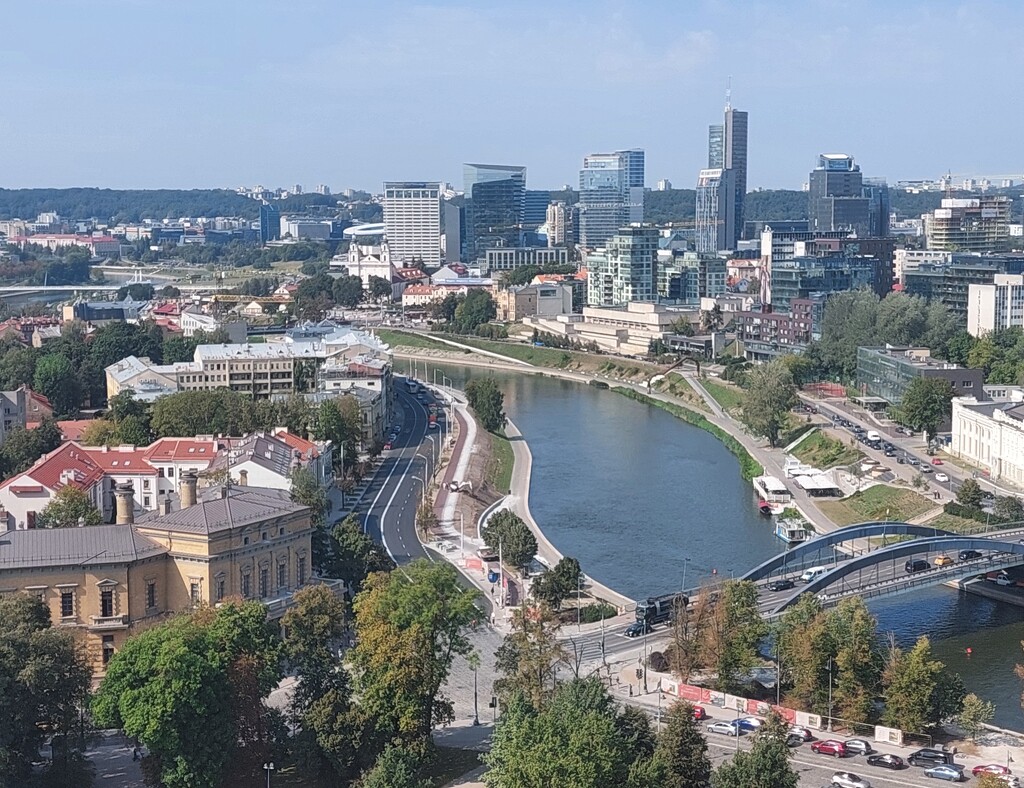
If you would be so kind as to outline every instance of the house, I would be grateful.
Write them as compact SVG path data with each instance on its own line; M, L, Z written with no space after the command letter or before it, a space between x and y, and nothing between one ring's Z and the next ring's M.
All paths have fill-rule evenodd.
M247 317L259 317L265 314L262 303L255 301L251 301L239 310L239 313Z
M25 428L27 424L28 396L29 391L23 386L15 390L7 391L0 391L0 408L2 412L0 416L0 446L5 442L8 434L18 427Z
M88 452L76 443L66 442L48 454L43 455L31 468L0 483L0 532L35 528L37 516L53 498L59 489L65 486L71 486L85 493L98 510L103 511L103 472Z
M289 301L293 299L298 289L298 285L290 282L282 284L273 292L273 296Z
M329 485L333 479L333 470L330 464L333 454L333 448L330 442L315 444L281 429L269 434L261 432L252 434L239 440L232 440L229 445L221 449L207 471L227 471L230 480L244 486L250 485L288 491L291 487L291 473L298 468L306 468L321 485Z

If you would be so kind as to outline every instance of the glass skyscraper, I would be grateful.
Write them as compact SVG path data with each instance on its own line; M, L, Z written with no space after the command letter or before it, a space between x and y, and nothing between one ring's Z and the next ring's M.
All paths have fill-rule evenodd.
M464 193L465 215L463 261L471 262L483 257L486 249L497 247L514 247L520 245L525 201L526 168L519 166L464 164Z
M747 176L747 138L748 116L746 112L735 110L727 102L723 124L710 124L708 136L708 167L699 175L697 217L698 251L708 252L735 248L742 233ZM718 170L720 175L713 177L705 174ZM704 188L703 211L701 207L701 192ZM727 210L723 207L726 202L732 204ZM700 239L703 225L703 243Z
M584 158L583 168L580 172L580 244L586 248L593 249L603 246L619 229L631 223L643 221L644 151L636 149L605 154L593 154Z

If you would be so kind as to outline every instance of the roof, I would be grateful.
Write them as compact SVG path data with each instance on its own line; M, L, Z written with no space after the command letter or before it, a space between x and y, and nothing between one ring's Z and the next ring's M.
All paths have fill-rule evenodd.
M65 420L57 421L57 425L60 430L62 437L67 441L78 441L87 427L95 422L91 419L79 419L77 420Z
M149 462L158 463L193 460L205 458L212 460L220 447L220 442L213 438L179 438L168 437L159 439L143 450L144 455Z
M208 534L252 524L303 511L308 508L291 501L288 491L274 489L242 486L229 484L209 487L199 491L199 500L195 505L162 515L157 512L148 512L136 520L136 525L145 528L181 532Z
M435 288L429 285L423 284L413 284L406 287L403 292L403 297L406 295L430 295L435 292Z
M7 481L3 486L11 485L17 480L22 486L31 480L51 490L57 490L68 484L82 490L87 489L103 477L103 472L87 451L72 441L63 444L53 451L43 457L29 469Z
M78 528L37 529L8 531L0 535L0 572L33 567L67 566L76 567L129 562L167 552L167 548L139 533L133 527L122 525L100 525Z
M105 474L126 474L157 475L157 469L149 463L145 450L130 446L104 447L86 447L85 449L96 464Z
M300 452L304 457L316 459L319 455L319 450L316 444L289 432L285 428L280 428L274 431L273 436L286 443L293 449Z

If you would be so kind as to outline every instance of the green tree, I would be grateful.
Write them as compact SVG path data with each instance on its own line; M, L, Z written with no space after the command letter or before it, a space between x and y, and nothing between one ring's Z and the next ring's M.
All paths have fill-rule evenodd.
M301 466L295 468L290 472L289 477L291 484L291 499L295 502L310 508L310 515L313 526L318 529L323 527L330 509L330 502L326 491L323 486L309 469Z
M454 322L456 329L463 333L470 333L476 331L479 326L495 319L496 315L496 306L489 292L482 289L472 289L455 309Z
M738 751L731 760L724 763L717 769L712 780L713 788L796 788L799 778L790 763L790 753L785 741L789 727L779 715L772 713L754 736L754 742L750 751Z
M123 729L127 735L137 738L148 748L162 783L169 788L213 788L222 784L228 763L242 770L255 767L270 754L268 737L272 714L261 702L280 681L280 642L268 624L265 607L260 602L226 603L217 608L181 615L129 638L108 664L107 673L93 701L93 712L98 724ZM251 719L254 694L259 718Z
M210 390L186 391L161 397L153 403L151 422L153 432L157 437L176 436L190 436L206 434L241 435L240 418L246 410L246 398L236 392L226 389L219 388Z
M312 431L317 440L330 440L336 448L335 461L337 468L350 467L355 464L358 457L358 448L362 435L361 416L358 402L354 396L347 395L322 402L317 410L312 425Z
M44 454L52 451L58 447L62 440L60 431L53 419L45 418L38 427L30 430L18 426L9 432L5 441L0 448L0 465L5 476L9 477L28 468Z
M452 721L452 703L441 691L448 676L454 656L468 655L472 649L467 634L481 614L475 604L476 592L462 587L455 569L447 564L416 560L391 573L376 573L369 576L354 603L357 643L350 655L355 671L361 710L372 719L385 739L397 737L418 744L426 743L433 727Z
M667 766L668 780L662 784L667 788L706 788L710 785L712 768L707 749L707 743L694 716L693 705L684 701L677 701L670 706L665 717L666 727L657 739L656 756Z
M1009 522L1015 522L1024 520L1024 505L1019 498L1011 495L1009 496L1000 496L996 497L993 509L993 513L998 517Z
M720 307L716 301L710 310L701 310L700 315L700 327L702 332L709 333L717 330L723 325L723 315Z
M2 638L0 649L0 785L26 785L34 762L39 759L39 750L48 734L65 737L70 749L73 743L68 737L79 725L79 709L87 700L91 675L83 654L70 630L51 627L48 609L40 601L23 594L0 595L0 631Z
M959 503L965 506L976 508L980 507L983 499L984 494L978 482L973 479L966 479L961 485L957 492L957 499Z
M504 706L518 693L536 709L542 709L555 691L557 668L567 662L566 652L558 638L560 623L549 607L543 604L532 610L517 608L513 613L510 632L504 638L496 653L495 667L500 677L494 681L494 690Z
M747 382L742 411L742 420L747 427L757 435L765 436L772 447L776 446L781 431L785 425L788 412L796 402L796 390L791 373L786 365L779 361L775 361L754 368L747 373Z
M42 354L39 349L32 347L24 347L17 345L13 347L5 347L0 358L0 386L4 390L13 390L22 385L32 385L34 381L34 374L37 363Z
M983 700L974 693L969 693L963 699L961 710L957 716L957 722L968 734L972 740L976 740L978 735L986 725L990 724L995 714L995 703Z
M969 366L969 358L970 354L978 340L970 334L964 329L960 329L953 334L947 342L944 357L952 363L962 366Z
M81 392L75 367L70 360L62 355L50 354L41 357L36 365L33 381L33 389L47 397L53 407L55 416L73 416L77 414L81 401Z
M951 402L954 395L952 386L948 380L938 378L916 377L909 384L901 400L900 411L906 424L916 430L923 430L929 438L934 437L940 424L951 416Z
M123 322L112 322L98 328L88 346L88 354L101 370L129 356L147 357L156 363L162 363L162 334L158 326L152 325L134 324Z
M381 277L371 275L369 278L369 295L371 299L375 301L390 300L392 296L392 284L388 280Z
M492 432L496 432L504 427L507 418L503 409L504 401L504 396L492 378L469 380L464 389L470 406L485 429Z
M360 277L351 275L345 275L335 279L332 288L332 295L334 302L341 306L351 308L356 306L364 300L365 294L362 281Z
M372 769L364 775L360 783L361 788L432 788L434 782L419 777L420 761L416 753L404 747L389 744L377 759Z
M758 645L768 632L768 628L759 611L756 585L749 581L727 581L723 586L714 608L714 614L708 629L709 639L708 648L718 675L716 688L725 692L733 692L740 688L758 660Z
M857 364L857 346L872 346L877 344L876 322L879 300L875 294L866 290L854 290L837 293L829 297L822 317L821 338L816 345L816 351L828 376L850 381L855 376Z
M442 299L434 301L428 306L428 313L432 319L442 321L446 323L452 323L455 319L456 311L463 301L465 296L452 293L449 293Z
M520 567L527 566L533 559L537 552L538 547L536 538L531 530L519 516L510 510L503 509L491 514L481 532L481 536L486 544L492 551L501 552L502 560L513 566Z
M890 650L882 677L884 706L882 718L884 724L912 732L925 731L960 713L966 693L958 676L947 672L942 662L932 659L929 638L922 636L908 652L894 646Z
M351 514L334 526L331 535L331 548L328 552L330 557L329 563L324 567L327 576L346 580L355 592L360 591L367 576L373 572L387 572L394 568L394 563L383 548L367 534L363 533L356 515Z
M69 485L65 485L58 490L54 497L40 513L37 523L37 527L46 528L58 528L98 525L102 523L102 516L86 493Z
M842 719L867 722L872 712L880 681L882 668L877 637L877 623L860 597L843 600L834 610L828 612L827 627L831 643L830 652L835 654L832 667L835 680L833 698L835 714Z

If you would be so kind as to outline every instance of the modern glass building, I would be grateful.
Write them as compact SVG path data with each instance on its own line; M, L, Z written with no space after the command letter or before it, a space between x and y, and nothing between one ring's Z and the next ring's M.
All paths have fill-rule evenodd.
M696 305L703 297L717 297L726 294L727 268L725 259L717 255L678 250L670 252L664 250L658 254L657 273L657 291L659 297Z
M862 395L880 397L892 405L899 405L910 383L917 377L938 378L948 380L957 396L972 396L982 400L987 398L984 389L984 370L965 368L931 357L929 349L887 346L883 347L858 347L856 381Z
M587 255L585 262L588 269L588 303L592 306L617 306L635 301L652 301L656 297L655 272L659 241L659 231L653 227L623 227L609 239L602 250Z
M264 202L260 207L260 212L259 216L260 224L260 241L264 244L272 240L280 240L280 211L278 207L269 203Z
M520 246L525 204L526 168L519 166L464 164L464 197L465 215L463 261L474 261L484 256L486 249L504 246Z
M707 169L720 169L724 168L724 124L714 124L709 126L708 159Z
M795 257L788 260L773 262L770 273L771 285L771 304L780 311L788 310L792 301L807 298L814 293L832 293L865 288L872 288L880 262L876 257L832 255L816 257Z
M580 245L592 250L602 246L622 227L631 223L641 223L643 218L644 153L641 149L603 154L593 154L584 158L583 168L580 172L580 198L579 202L580 224Z
M724 169L705 169L700 171L696 191L695 214L695 248L698 253L711 253L735 247L736 232L735 201L735 171Z

